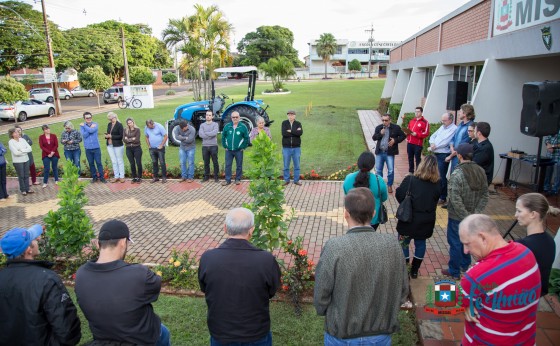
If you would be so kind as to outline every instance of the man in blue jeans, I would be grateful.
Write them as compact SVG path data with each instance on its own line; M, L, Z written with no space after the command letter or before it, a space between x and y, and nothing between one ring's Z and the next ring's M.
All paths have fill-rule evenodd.
M465 143L461 143L455 150L459 161L459 165L455 169L451 175L448 184L448 219L447 238L449 245L449 269L443 269L441 274L449 276L456 280L460 278L461 272L465 272L470 265L471 261L470 254L465 254L459 236L459 225L461 221L471 214L481 214L486 206L488 199L488 187L486 175L484 171L479 165L472 161L473 153L473 145Z
M387 183L388 189L387 188L388 193L392 193L393 191L392 187L394 179L394 156L399 155L398 147L398 143L401 143L407 137L399 126L391 123L391 119L390 114L384 114L381 118L383 123L376 127L372 139L377 141L375 148L376 162L376 174L383 178L383 167L386 162L387 168L387 175L388 179Z
M447 199L447 173L449 166L449 161L444 160L451 154L450 145L455 133L457 127L453 122L453 115L447 112L442 115L441 120L442 125L430 136L429 141L430 147L427 149L434 154L437 160L438 167L440 178L440 182L441 194L438 203L440 205L445 203Z
M84 147L86 152L86 156L90 169L93 183L97 182L99 180L104 183L106 183L104 172L101 160L101 151L98 136L98 130L99 128L97 123L92 121L92 115L89 111L82 114L85 122L80 123L80 132L83 139Z
M187 181L188 183L192 183L194 178L194 168L196 136L196 129L186 121L180 121L178 126L173 129L173 136L180 141L179 153L181 172L182 177L181 182Z
M161 171L162 183L166 183L166 174L165 151L165 147L168 137L167 131L165 129L161 124L155 123L151 118L146 121L146 126L144 132L146 137L146 141L148 145L153 167L153 178L151 182L152 183L159 181L158 175L159 171L159 166L161 166Z
M240 122L240 114L234 110L231 115L231 121L224 126L222 133L222 145L226 151L225 154L225 182L222 183L222 186L227 186L231 184L233 159L235 159L236 163L235 185L239 185L243 172L243 151L250 143L249 133L245 125Z
M281 128L282 134L282 147L284 168L283 171L284 185L288 185L290 182L290 162L293 161L294 171L293 181L295 185L302 185L299 181L300 177L301 138L303 132L301 123L295 120L296 116L296 112L290 109L287 113L288 120L283 121Z

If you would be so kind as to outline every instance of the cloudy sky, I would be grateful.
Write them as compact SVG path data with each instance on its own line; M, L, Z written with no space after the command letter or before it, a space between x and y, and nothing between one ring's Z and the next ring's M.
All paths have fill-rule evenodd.
M153 35L161 39L161 33L170 19L177 19L194 13L194 4L200 4L204 6L217 5L224 13L227 19L234 27L232 50L236 50L237 43L248 33L263 25L279 25L290 29L294 34L294 45L301 59L308 54L308 42L319 37L323 33L330 32L338 39L347 39L357 41L366 41L370 35L365 31L373 25L375 41L402 41L415 33L468 2L470 0L352 0L348 1L332 0L311 1L301 0L216 0L212 1L198 0L193 2L184 0L161 0L157 1L139 0L45 0L48 17L63 29L79 27L112 19L132 24L139 23L147 23L153 30ZM41 10L40 0L24 0L36 9Z

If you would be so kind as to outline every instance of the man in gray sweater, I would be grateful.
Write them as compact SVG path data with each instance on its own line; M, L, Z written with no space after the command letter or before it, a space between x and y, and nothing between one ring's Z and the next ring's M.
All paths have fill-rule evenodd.
M210 158L212 159L214 171L214 181L219 182L218 176L219 172L218 153L217 135L219 131L219 124L213 121L213 113L209 109L206 113L206 122L201 124L200 125L198 134L202 140L202 154L204 162L204 177L202 182L208 181L210 176Z
M188 183L192 183L194 178L195 145L196 131L193 126L186 121L179 121L179 126L176 126L173 130L173 136L180 141L179 155L182 179L181 182L187 181ZM188 167L186 166L188 161Z
M324 246L316 270L314 296L314 305L318 315L325 316L325 345L351 341L360 338L363 344L390 344L391 334L399 330L398 314L400 306L406 301L409 292L408 277L402 250L395 235L377 233L369 224L373 216L375 208L375 200L370 190L366 188L354 188L346 196L344 202L344 216L350 228L345 235L331 239Z

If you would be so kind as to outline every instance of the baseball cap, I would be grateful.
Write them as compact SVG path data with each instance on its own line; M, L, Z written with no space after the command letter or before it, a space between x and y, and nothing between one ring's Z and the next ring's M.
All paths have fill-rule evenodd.
M296 115L296 114L295 110L288 110L287 114L292 114Z
M133 242L130 236L129 229L127 225L123 222L119 220L113 219L103 224L101 228L99 233L98 240L106 240L121 239L126 238L128 241Z
M472 154L473 152L473 145L466 143L462 143L457 147L456 152L462 156L464 156L468 154Z
M9 258L14 258L20 256L28 248L32 241L39 237L43 231L42 225L36 224L27 229L23 228L14 228L8 231L0 241L0 246L4 254Z

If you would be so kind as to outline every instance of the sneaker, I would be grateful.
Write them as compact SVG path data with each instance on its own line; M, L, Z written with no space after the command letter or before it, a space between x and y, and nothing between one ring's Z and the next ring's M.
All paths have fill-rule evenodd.
M141 178L137 178L137 179L136 183L139 184L141 184L142 180Z
M388 193L393 193L393 189L392 186L388 186Z
M127 181L123 178L119 178L120 183L124 183Z
M27 192L22 192L22 195L25 196L27 195Z
M231 182L224 181L224 182L220 185L225 186L231 185Z
M217 178L215 178L214 181L215 183L219 183L219 179Z
M187 183L192 183L193 181L193 179L187 179Z
M154 183L159 181L159 179L157 178L153 178L151 181L151 183Z
M238 180L236 180L235 183L235 185L240 185L240 181Z
M48 185L46 183L42 185L42 188L46 188Z
M283 185L284 186L286 186L290 184L290 181L285 181Z
M120 179L118 178L114 178L110 180L110 183L116 183L120 181Z
M167 180L166 178L162 178L162 184L164 184L168 181Z
M100 179L101 183L107 183L107 180L105 179L101 179L101 181Z
M209 181L209 179L210 178L206 177L204 178L203 178L201 182L203 183Z
M447 269L442 269L441 271L442 275L444 275L452 278L456 280L459 280L460 279L460 275L456 275L456 276L450 274L449 270Z
M55 185L58 185L59 182L57 181L55 181Z
M181 178L180 182L184 182L187 181L187 178Z
M28 192L27 190L27 194L32 194L35 192L31 190L29 190Z
M34 182L33 181L32 185L40 185L40 182L36 182L38 181Z
M294 182L294 185L300 186L303 184L301 182L297 181L298 182Z

